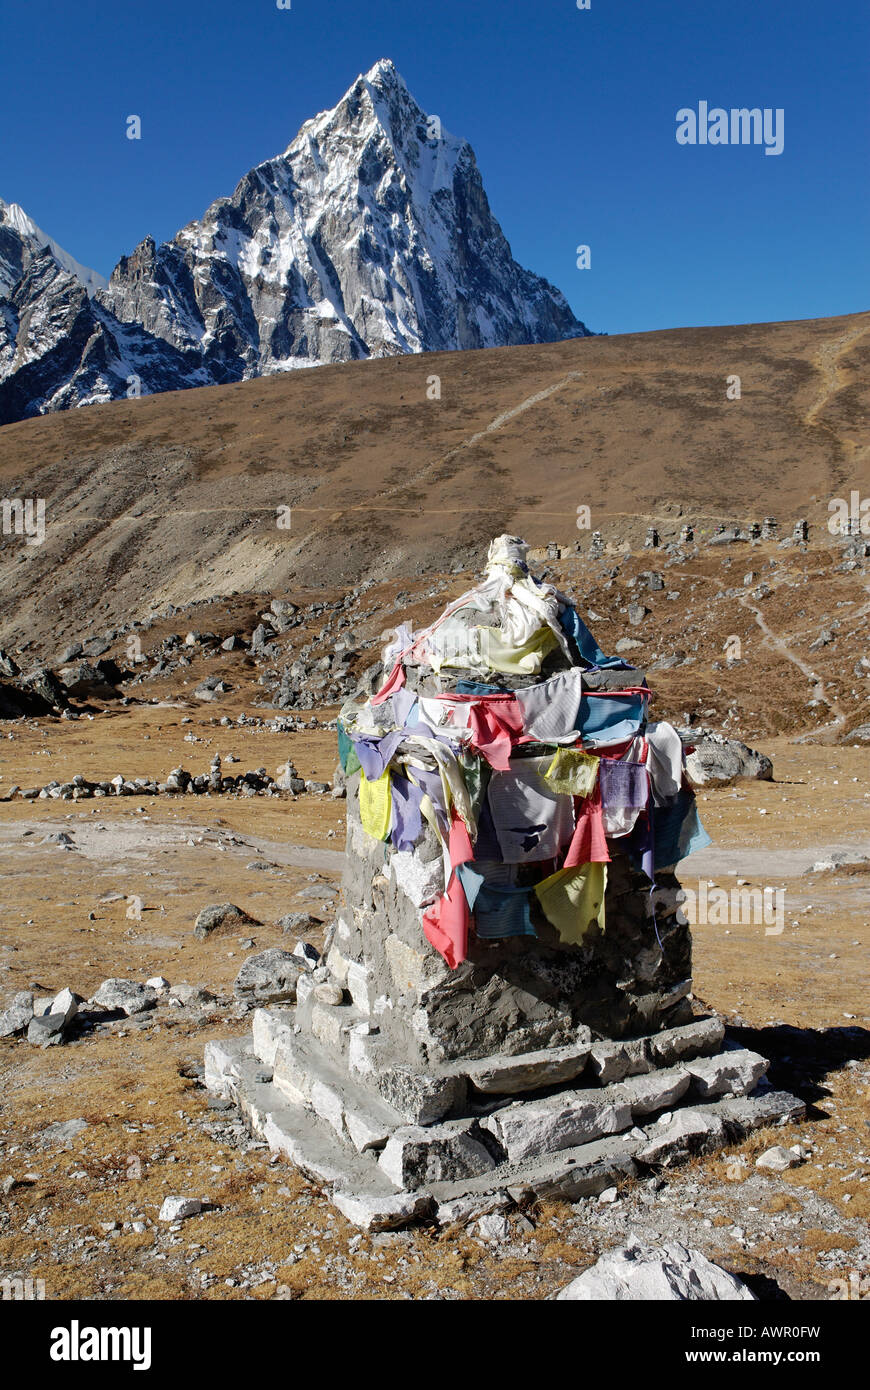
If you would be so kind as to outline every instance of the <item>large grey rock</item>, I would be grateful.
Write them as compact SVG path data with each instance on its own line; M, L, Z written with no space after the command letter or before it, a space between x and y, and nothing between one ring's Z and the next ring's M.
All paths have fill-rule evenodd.
M292 953L300 959L307 969L312 970L316 969L321 963L321 953L310 943L304 940L297 940L292 949Z
M374 1233L398 1228L431 1215L435 1205L431 1196L410 1192L399 1192L388 1195L376 1195L335 1190L331 1198L337 1209L354 1225L365 1231Z
M397 1187L414 1191L434 1183L473 1177L496 1168L496 1161L478 1137L476 1121L463 1120L426 1127L407 1126L396 1130L389 1139L379 1159L380 1169Z
M650 1141L638 1150L637 1157L641 1162L654 1166L668 1166L694 1154L708 1152L724 1143L726 1139L725 1124L720 1114L701 1108L689 1108L678 1111L667 1123L652 1127Z
M198 914L194 927L194 935L200 939L204 939L215 933L236 931L240 927L260 924L246 912L231 902L205 906Z
M203 986L193 985L186 982L181 982L169 988L169 1000L177 1002L180 1006L196 1008L205 1007L215 1002L215 997L213 993Z
M667 1067L684 1060L713 1054L718 1051L723 1041L725 1030L722 1020L713 1016L678 1027L665 1030L649 1038L649 1053L655 1065Z
M637 577L637 585L638 589L646 589L650 591L663 591L665 587L664 579L660 572L650 570L640 572Z
M477 1090L487 1094L514 1094L575 1079L583 1072L591 1049L589 1042L563 1048L539 1050L517 1057L500 1057L485 1059L468 1064L465 1069L468 1079Z
M27 1042L43 1047L61 1044L64 1040L64 1031L67 1021L62 1013L56 1014L45 1014L31 1018L27 1031Z
M234 1088L240 1080L239 1059L234 1043L226 1044L217 1040L212 1040L206 1043L204 1051L204 1084L210 1092L224 1099L234 1099Z
M739 778L749 778L771 780L773 775L772 763L769 757L751 749L740 741L712 733L701 735L693 734L689 731L683 736L685 740L694 744L694 751L686 756L685 767L689 780L696 786L715 784L722 785Z
M270 610L280 619L289 619L298 613L298 606L290 600L283 598L273 598L270 603Z
M694 1091L702 1100L724 1095L749 1095L768 1070L769 1061L759 1054L745 1049L732 1049L714 1056L686 1061L683 1066L691 1077Z
M636 1151L643 1141L625 1132L551 1154L536 1157L512 1167L510 1178L504 1180L509 1194L519 1205L536 1199L551 1198L557 1200L576 1201L583 1197L598 1194L628 1178L637 1176Z
M632 1115L635 1120L655 1112L669 1108L690 1088L691 1076L684 1067L675 1067L629 1078L608 1089L608 1094L624 1099L630 1106Z
M49 1147L55 1147L68 1148L75 1137L88 1128L88 1122L82 1118L76 1118L65 1121L58 1121L51 1124L37 1134L36 1138Z
M464 1195L460 1197L441 1201L437 1205L436 1216L438 1223L442 1227L455 1224L464 1224L473 1220L512 1206L512 1198L504 1191L498 1190L492 1193Z
M253 1014L252 1027L252 1040L254 1053L265 1066L274 1068L277 1050L284 1041L292 1042L294 1034L295 1015L290 1009L264 1008L257 1008Z
M64 988L54 998L48 1011L53 1014L62 1013L67 1024L74 1018L78 1011L80 1005L84 1002L83 998L68 988Z
M162 1222L172 1222L184 1220L200 1213L202 1209L202 1199L175 1195L164 1198L157 1219Z
M750 1096L728 1096L714 1103L716 1111L725 1123L729 1139L741 1138L758 1128L797 1122L805 1116L806 1106L799 1098L788 1092L772 1090Z
M103 982L92 997L91 1002L111 1011L120 1011L129 1017L154 1007L157 997L155 991L136 981L118 978L110 978Z
M510 1162L516 1162L531 1156L548 1154L567 1148L582 1145L606 1135L621 1132L632 1125L632 1109L627 1100L612 1098L605 1092L587 1090L564 1093L544 1099L515 1102L487 1117L482 1123L498 1140L505 1150Z
M658 1249L634 1243L602 1255L594 1266L576 1278L556 1295L556 1300L575 1301L676 1301L695 1300L718 1301L755 1301L755 1296L747 1286L698 1251L670 1241Z
M333 981L327 980L315 984L313 990L313 996L319 1003L332 1006L337 1006L342 1004L344 1000L344 991L342 986Z
M506 1241L510 1234L510 1227L506 1218L497 1212L480 1217L477 1224L477 1232L480 1238L486 1241L501 1242Z
M292 1002L296 996L296 983L302 973L306 971L306 966L300 958L292 953L278 948L272 948L246 959L234 983L234 993L236 997L250 1003L263 1004L285 1001Z
M653 1065L649 1038L643 1037L624 1041L599 1040L592 1044L589 1061L590 1068L602 1085L621 1080L625 1077L649 1072Z
M436 1122L461 1105L466 1093L465 1078L459 1075L429 1076L398 1064L375 1069L370 1076L370 1084L375 1087L381 1097L397 1111L409 1124L422 1125Z
M58 674L69 695L77 699L97 698L107 699L117 696L118 692L108 677L101 662L95 665L83 660L61 668Z
M290 933L302 937L309 933L319 932L323 925L323 920L305 911L286 913L276 920L276 926L280 927L284 933ZM303 945L308 943L299 943Z
M0 1014L0 1038L13 1036L24 1032L28 1027L33 1015L33 994L29 992L19 992L14 997L8 1008Z

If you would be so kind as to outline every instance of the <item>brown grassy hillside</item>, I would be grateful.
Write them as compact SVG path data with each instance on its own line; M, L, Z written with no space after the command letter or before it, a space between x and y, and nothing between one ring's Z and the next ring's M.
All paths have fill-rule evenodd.
M775 514L785 526L806 515L826 543L827 500L870 485L866 438L870 313L823 320L670 331L536 346L369 361L86 408L0 429L0 488L5 496L46 498L47 537L40 547L6 536L0 548L0 641L54 646L84 630L127 622L172 603L237 591L285 591L291 584L352 583L369 574L407 574L475 562L486 540L500 530L519 532L531 542L587 540L576 528L577 506L590 506L593 525L611 539L638 542L652 519L667 537L686 519L702 526ZM726 400L726 377L741 376L742 399ZM277 526L278 507L292 507L291 528ZM439 376L441 399L427 399L427 382Z

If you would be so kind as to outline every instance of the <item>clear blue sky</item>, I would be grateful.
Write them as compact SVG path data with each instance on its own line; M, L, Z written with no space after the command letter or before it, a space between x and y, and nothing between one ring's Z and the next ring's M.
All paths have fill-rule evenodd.
M677 326L833 315L868 308L870 11L866 0L731 0L593 0L588 12L571 0L297 0L285 11L269 0L5 0L0 15L0 198L17 202L72 255L105 274L148 233L164 240L235 185L251 165L284 149L306 118L336 103L353 79L381 57L392 57L421 106L474 146L491 204L519 261L557 284L590 328L613 333ZM786 145L780 156L765 156L762 147L678 146L675 112L704 100L712 106L784 108ZM143 140L128 141L124 121L132 112L142 117ZM582 242L592 246L592 269L577 270L575 248Z

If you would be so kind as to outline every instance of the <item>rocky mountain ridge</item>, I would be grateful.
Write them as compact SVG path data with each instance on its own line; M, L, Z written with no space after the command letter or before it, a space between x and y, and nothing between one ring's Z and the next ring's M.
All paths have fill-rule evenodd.
M489 206L473 150L421 110L392 63L383 59L355 82L336 107L306 122L283 154L256 165L230 195L216 200L199 219L159 246L150 235L119 261L107 283L74 261L15 205L0 204L0 423L97 402L208 384L222 384L314 365L412 353L550 342L588 335L557 288L517 264Z

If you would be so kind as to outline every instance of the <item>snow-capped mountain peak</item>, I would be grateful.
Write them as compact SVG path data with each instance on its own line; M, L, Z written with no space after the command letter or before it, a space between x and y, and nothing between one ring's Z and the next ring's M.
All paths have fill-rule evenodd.
M307 121L284 152L251 168L230 196L218 198L203 215L162 245L147 236L95 291L92 309L101 337L114 343L114 378L108 367L95 385L90 368L83 383L29 402L27 413L117 394L116 377L141 376L143 391L170 389L172 371L179 371L178 387L209 381L218 383L323 363L386 355L552 341L587 333L556 288L518 265L488 203L472 149L423 112L390 59L382 59L355 80L336 106ZM97 281L45 238L52 256L91 293ZM5 283L0 278L0 383L4 369L2 297ZM5 349L7 369L21 359L21 343ZM135 368L137 340L142 348L141 373ZM3 226L0 222L0 277L3 273ZM0 421L5 388L0 384Z
M0 198L0 223L15 232L24 241L29 242L39 249L47 247L58 264L77 279L91 296L96 290L106 288L108 281L97 272L79 263L55 241L44 232L17 203L7 204Z

